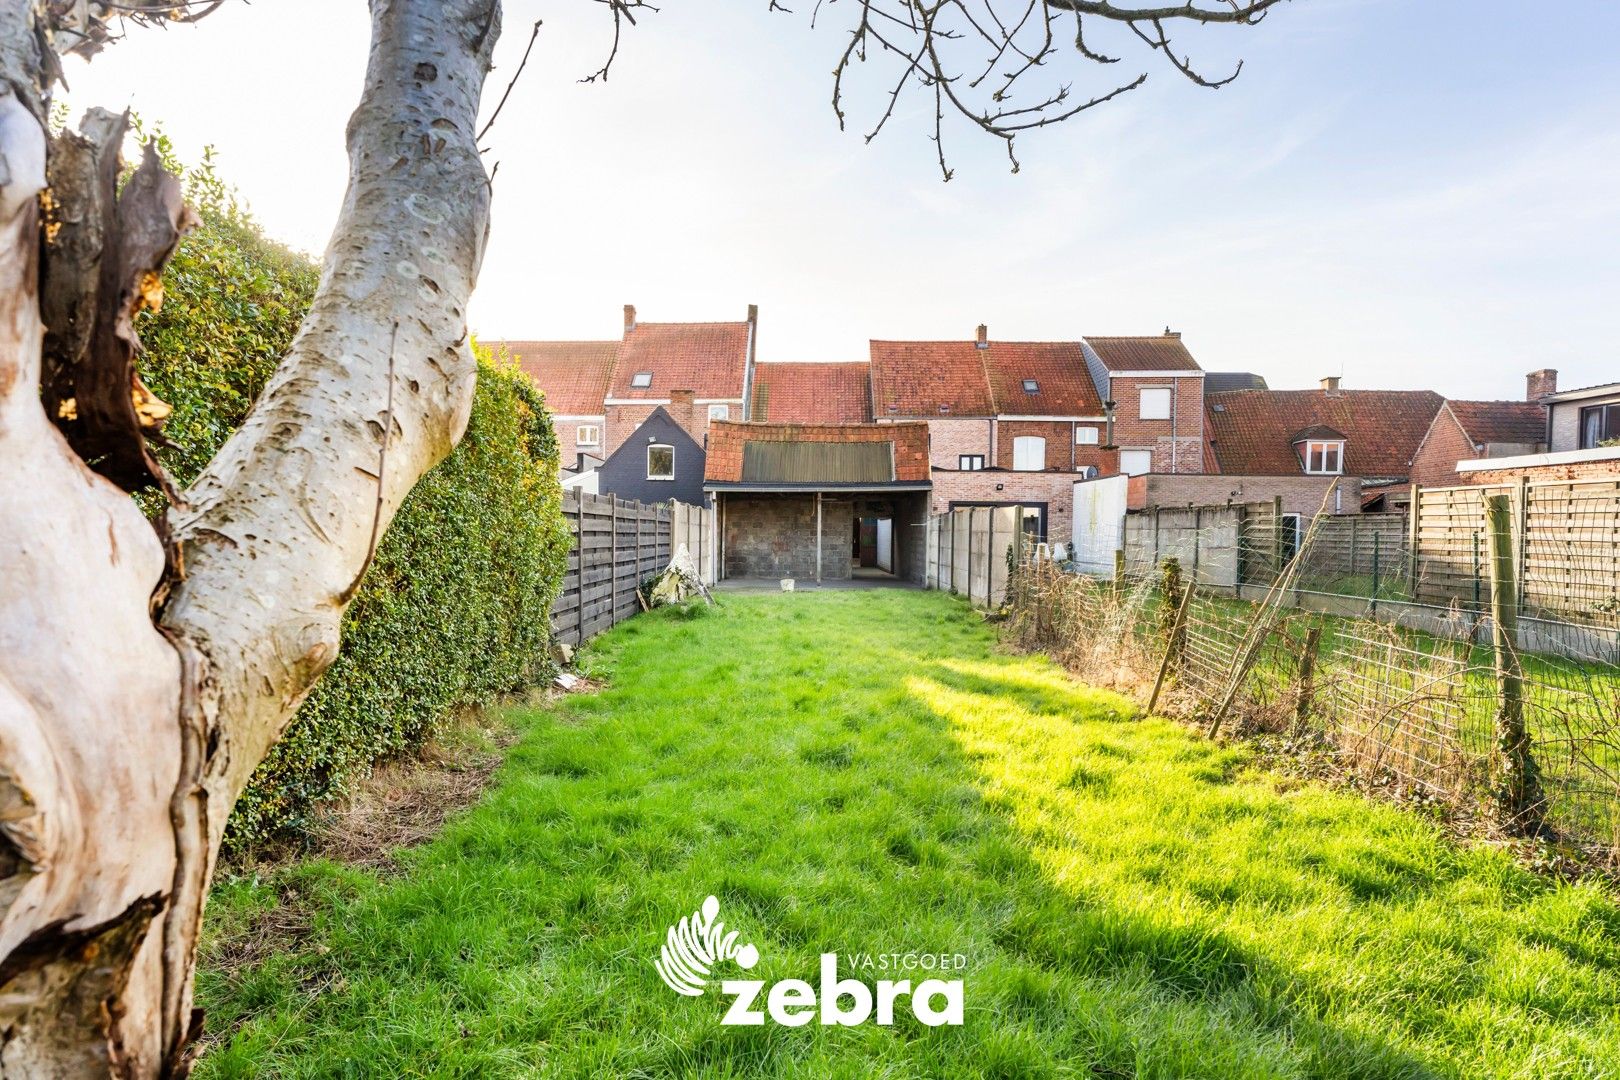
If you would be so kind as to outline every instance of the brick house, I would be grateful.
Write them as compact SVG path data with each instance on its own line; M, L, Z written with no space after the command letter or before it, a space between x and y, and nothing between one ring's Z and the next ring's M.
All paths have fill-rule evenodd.
M924 577L929 485L929 426L921 423L810 424L714 422L709 433L705 488L714 497L719 531L718 562L721 579L789 577L816 582L864 577L920 582Z
M569 342L513 341L501 343L546 397L559 446L559 458L564 474L578 474L582 455L600 461L606 456L603 433L606 422L605 402L620 341L583 341Z
M972 341L870 341L871 401L875 422L925 421L930 433L930 461L935 513L961 506L1024 506L1027 530L1038 536L1068 537L1074 477L1118 472L1118 455L1107 444L1108 420L1080 342L1011 342L992 340L982 324Z
M1546 408L1544 453L1504 457L1491 454L1457 463L1455 484L1510 484L1519 480L1568 481L1620 478L1620 382L1558 392L1556 370L1543 369L1528 376L1528 395Z
M1119 448L1119 471L1132 475L1148 473L1199 473L1205 471L1205 374L1182 343L1180 333L1168 330L1162 335L1143 337L1085 337L1081 345L1093 382L1104 401L1114 403L1114 442Z
M1538 398L1548 408L1547 450L1552 453L1598 449L1620 443L1620 383L1603 384L1559 392L1556 388L1557 371L1545 370L1532 376L1540 376L1544 394Z
M1547 409L1537 401L1475 401L1447 400L1438 412L1412 460L1409 481L1424 486L1458 485L1457 463L1482 458L1500 458L1542 453L1546 448Z
M504 342L550 403L565 468L573 467L582 453L601 459L611 456L662 406L701 447L712 421L746 419L757 346L758 308L749 304L746 320L735 322L662 323L640 322L634 305L625 305L622 338L616 342Z
M1340 388L1338 378L1328 378L1317 391L1242 390L1206 394L1207 470L1233 476L1352 476L1360 479L1365 508L1390 508L1407 500L1413 460L1445 401L1432 391L1357 390Z

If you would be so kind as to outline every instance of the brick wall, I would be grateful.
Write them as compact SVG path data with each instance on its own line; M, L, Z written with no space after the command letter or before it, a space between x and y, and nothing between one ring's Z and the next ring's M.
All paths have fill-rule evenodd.
M1073 486L1078 478L1073 472L1019 472L998 469L979 472L964 472L937 470L933 471L932 513L943 513L954 502L1017 504L1047 504L1047 532L1049 540L1069 542L1072 532Z
M1448 410L1442 409L1412 461L1409 475L1411 481L1428 486L1452 486L1460 483L1455 469L1457 462L1479 457L1464 431Z
M1531 481L1556 481L1590 479L1607 479L1620 477L1620 449L1616 449L1611 459L1505 469L1489 469L1456 474L1447 484L1437 486L1463 486L1513 484L1522 476Z
M937 468L958 469L960 455L969 454L984 455L988 466L993 455L991 440L992 421L984 418L941 418L928 418L930 441L930 464Z
M1198 473L1202 471L1202 447L1204 414L1202 377L1135 376L1129 373L1114 373L1111 377L1111 392L1116 404L1115 443L1125 449L1150 449L1154 451L1154 472ZM1174 387L1172 398L1173 420L1144 420L1140 418L1141 389L1150 387Z
M1266 502L1281 495L1284 513L1296 513L1306 518L1313 517L1323 506L1324 496L1336 481L1339 486L1339 497L1328 496L1326 507L1328 513L1361 513L1361 483L1358 477L1272 476L1211 475L1153 475L1131 478L1127 504L1133 511L1142 509Z
M571 468L577 462L577 455L582 452L598 457L605 457L608 451L605 445L606 433L604 429L600 434L604 445L586 446L580 447L576 442L577 427L593 424L602 430L605 426L605 416L553 416L553 423L559 447L559 459L562 466Z
M1073 470L1073 458L1071 447L1074 426L1068 421L1024 421L1002 420L996 423L996 453L994 465L1011 470L1015 462L1014 440L1019 437L1039 437L1045 440L1045 465L1046 469Z

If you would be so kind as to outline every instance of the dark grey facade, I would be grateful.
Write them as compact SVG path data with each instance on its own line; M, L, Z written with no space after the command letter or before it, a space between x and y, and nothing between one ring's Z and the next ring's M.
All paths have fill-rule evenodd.
M699 506L708 505L708 495L704 492L705 450L661 407L657 407L599 468L598 492L645 503L655 503L673 500ZM650 446L670 447L673 452L672 480L649 479L648 450Z

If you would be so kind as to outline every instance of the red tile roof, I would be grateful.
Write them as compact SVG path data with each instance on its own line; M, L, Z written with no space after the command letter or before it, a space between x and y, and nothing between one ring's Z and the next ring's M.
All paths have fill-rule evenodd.
M870 365L864 362L844 363L773 363L756 364L751 418L763 422L823 424L871 422Z
M640 322L625 333L607 396L624 399L667 399L673 390L695 390L697 398L742 399L749 344L749 324L745 322L707 323L660 323ZM637 372L650 372L653 376L648 387L633 387L632 380Z
M929 481L929 431L926 422L828 425L752 423L717 421L710 425L707 444L705 481L717 483L736 483L742 481L744 450L748 442L800 442L837 444L887 442L893 444L894 480L900 483L925 483Z
M988 417L997 414L982 354L990 350L980 350L972 341L874 341L870 341L872 404L874 417L951 415Z
M1182 342L1178 333L1144 337L1102 337L1086 336L1085 341L1096 353L1108 370L1114 372L1139 371L1196 371L1201 369Z
M1103 406L1086 364L1083 350L1078 342L1014 342L992 341L987 349L978 350L986 370L997 413L1001 415L1079 416L1096 417L1102 415ZM1034 393L1027 392L1022 385L1027 378L1035 380L1037 389Z
M1546 410L1540 403L1519 401L1471 401L1449 400L1446 404L1471 441L1476 444L1502 443L1517 444L1541 444L1546 438Z
M1340 390L1336 391L1311 390L1291 391L1249 390L1206 394L1207 429L1223 474L1289 475L1303 472L1298 455L1291 443L1296 433L1319 424L1345 433L1344 474L1372 478L1393 478L1409 476L1410 462L1444 400L1431 391Z
M558 415L604 415L604 401L620 343L616 341L563 342L511 341L494 344L497 352L503 347L516 358L521 368L544 394L551 410Z

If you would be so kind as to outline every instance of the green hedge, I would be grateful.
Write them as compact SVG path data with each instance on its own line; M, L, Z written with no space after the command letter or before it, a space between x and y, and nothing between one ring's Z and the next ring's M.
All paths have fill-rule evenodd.
M345 622L342 653L305 703L285 737L262 764L229 823L228 843L235 847L300 824L313 803L336 794L377 760L409 749L454 712L549 677L549 609L562 577L569 538L560 510L556 441L542 396L514 366L483 351L467 436L452 454L414 488L385 537ZM181 484L189 483L243 419L292 339L317 285L318 269L312 260L267 239L205 164L187 173L188 195L204 224L183 242L165 277L166 299L160 312L142 318L142 376L156 394L175 408L165 431L175 444L159 456Z

